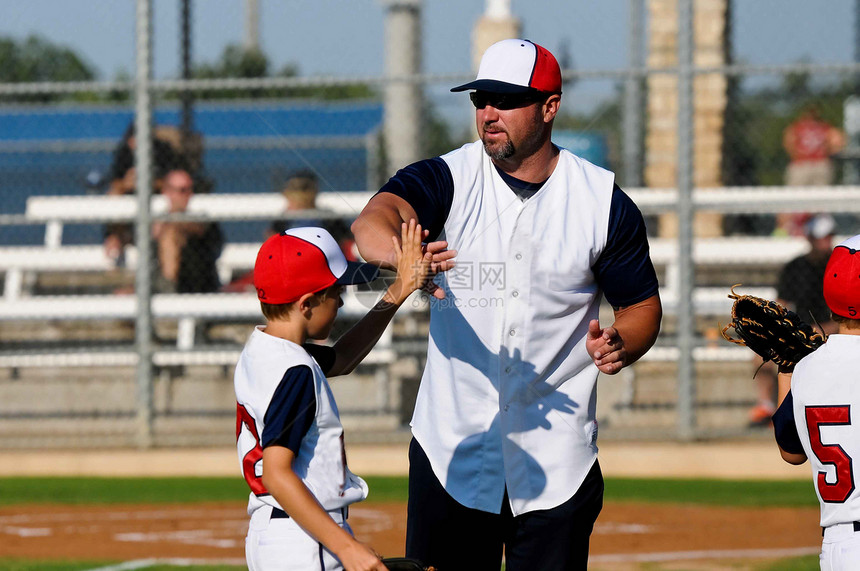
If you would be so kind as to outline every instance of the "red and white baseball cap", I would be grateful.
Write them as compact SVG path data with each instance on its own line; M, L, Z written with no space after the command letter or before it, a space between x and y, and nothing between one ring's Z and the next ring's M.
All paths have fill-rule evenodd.
M833 313L851 319L860 319L860 234L844 241L835 247L830 257L826 268L823 285L823 292L826 303Z
M514 94L523 94L540 92L549 93L562 93L562 82L560 68L554 56L546 49L528 40L516 39L508 39L496 43L489 47L482 57L477 76L474 81L452 88L452 93L472 89L497 93Z
M254 284L260 301L273 305L291 303L308 293L315 293L334 285L350 285L370 282L378 276L379 268L369 263L348 262L335 240L326 229L315 227L302 227L288 230L267 239L258 252L254 269Z

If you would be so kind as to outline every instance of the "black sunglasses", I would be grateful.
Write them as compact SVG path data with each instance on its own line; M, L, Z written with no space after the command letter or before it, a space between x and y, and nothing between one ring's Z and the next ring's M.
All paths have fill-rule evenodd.
M548 94L504 94L480 91L475 91L470 93L470 98L476 109L482 109L488 105L500 110L509 110L525 107L535 103L544 101L548 96Z

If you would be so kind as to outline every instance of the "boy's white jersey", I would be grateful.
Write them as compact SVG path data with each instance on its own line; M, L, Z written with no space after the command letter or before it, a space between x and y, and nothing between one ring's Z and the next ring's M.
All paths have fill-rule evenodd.
M821 526L825 528L834 524L860 521L860 494L856 488L860 474L860 336L832 334L824 345L803 359L796 365L791 382L795 420L800 440L811 465L815 488L821 507Z
M264 504L283 509L264 487L262 481L263 469L261 439L265 426L265 417L273 396L285 374L290 368L304 365L310 368L313 375L316 404L316 413L312 425L302 440L292 467L326 511L331 511L365 499L368 491L366 483L347 469L343 438L343 430L336 404L326 377L317 362L300 345L262 332L262 326L257 326L243 349L235 370L234 383L237 401L237 449L241 469L251 491L248 508L249 515Z

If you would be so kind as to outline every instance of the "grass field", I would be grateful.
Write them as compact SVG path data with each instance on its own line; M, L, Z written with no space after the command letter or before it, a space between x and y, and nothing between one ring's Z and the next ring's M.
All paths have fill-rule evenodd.
M245 483L237 478L45 478L0 478L0 506L12 506L46 504L82 505L87 504L146 503L156 504L231 501L241 501L248 495ZM818 506L809 481L781 481L777 482L668 479L629 479L607 478L606 483L606 501L694 504L729 506ZM78 561L74 562L7 560L0 559L0 571L78 571L100 569L115 571L142 569L157 571L198 569L208 571L231 571L245 567L217 565L191 567L167 562L139 563L135 566L109 561ZM366 480L372 490L367 503L407 501L407 481L405 477L370 477ZM755 571L802 571L818 569L818 556L806 556L755 567ZM647 563L642 569L657 571L669 568ZM684 567L672 566L672 571L681 571Z
M241 500L247 497L248 491L244 480L231 477L189 478L85 478L30 477L26 478L0 478L0 505L41 504L83 504L140 503L186 503ZM606 478L605 497L607 501L624 501L739 506L818 506L810 481L738 481L694 479L646 479ZM368 502L407 501L407 479L403 477L371 477L365 478L371 490Z

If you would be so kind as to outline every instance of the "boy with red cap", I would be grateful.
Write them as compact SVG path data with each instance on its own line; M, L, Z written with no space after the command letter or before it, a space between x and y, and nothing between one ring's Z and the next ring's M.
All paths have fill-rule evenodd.
M397 276L377 305L332 347L305 343L308 339L321 340L328 337L340 306L344 285L366 283L378 276L377 266L347 261L333 237L324 228L294 228L269 238L259 250L253 276L266 325L254 328L235 369L234 383L237 400L237 447L243 474L251 490L248 507L250 522L246 543L246 559L250 570L386 570L375 551L354 539L347 518L347 506L367 498L367 484L347 469L342 428L336 404L326 377L347 374L370 352L399 306L429 278L433 248L422 248L422 228L413 221L402 225L401 240L393 239L397 255Z
M783 459L792 464L802 464L809 458L821 509L821 523L823 534L821 569L834 570L852 570L860 568L860 494L857 489L857 474L853 459L860 459L860 384L857 379L860 374L860 234L835 246L827 265L823 285L824 298L839 328L837 333L830 335L824 345L797 363L793 372L779 371L779 393L781 404L773 418L776 439Z

